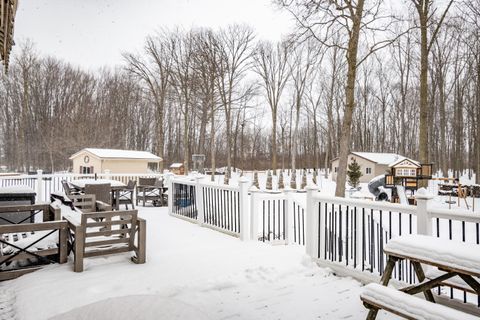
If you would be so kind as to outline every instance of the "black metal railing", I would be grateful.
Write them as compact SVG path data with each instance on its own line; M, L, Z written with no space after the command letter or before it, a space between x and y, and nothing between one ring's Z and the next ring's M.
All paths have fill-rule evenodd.
M300 205L296 202L292 202L292 217L291 217L293 221L293 242L298 244L301 245L305 245L305 209Z
M341 203L324 200L318 200L318 217L319 221L317 257L322 260L339 263L343 265L360 271L374 274L383 275L386 264L387 258L383 251L384 246L394 237L409 234L417 234L417 220L416 213L409 208L400 206L395 210L387 206L382 210L379 205L374 205L370 208L364 204L360 205ZM460 216L449 218L447 213L442 213L440 217L434 217L431 222L432 235L441 238L480 244L480 215L478 221L462 221ZM418 282L413 266L409 260L402 260L396 263L392 278L410 284ZM437 293L446 295L453 299L459 299L465 302L476 303L480 307L480 298L476 295L463 290L450 287L437 287Z
M281 240L286 240L286 227L285 220L287 200L285 199L260 199L260 206L261 212L259 218L259 225L261 232L259 240L264 242L268 241Z
M387 210L382 210L325 202L318 202L319 229L323 226L323 232L319 232L318 245L318 258L343 264L347 266L367 272L382 275L386 264L386 256L383 252L383 248L391 238L400 235L416 233L416 219L412 213ZM412 283L416 281L414 269L410 262L404 260L397 263L392 276L397 280Z
M237 190L225 189L207 186L202 186L202 190L204 219L205 224L210 225L235 233L240 233L240 192Z
M196 198L195 192L196 194L195 186L191 185L183 184L175 182L172 189L172 213L181 216L196 220L198 217Z

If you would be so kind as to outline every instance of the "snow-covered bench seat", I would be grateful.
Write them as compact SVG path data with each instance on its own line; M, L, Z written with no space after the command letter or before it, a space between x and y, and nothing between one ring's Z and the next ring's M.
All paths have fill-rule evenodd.
M471 320L478 319L478 317L438 304L430 302L419 297L413 296L398 290L378 284L373 283L366 286L361 294L361 299L367 307L371 308L382 309L386 311L408 319L429 320Z
M480 278L480 245L422 235L407 235L392 239L385 245L384 250L385 254L397 257L416 261L440 268L441 269L466 274Z

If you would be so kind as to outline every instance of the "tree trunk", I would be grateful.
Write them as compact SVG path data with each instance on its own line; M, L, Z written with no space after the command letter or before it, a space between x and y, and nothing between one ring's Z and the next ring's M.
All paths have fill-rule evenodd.
M347 76L347 83L345 91L346 97L346 103L340 139L339 165L338 170L335 195L341 197L345 196L346 175L351 136L351 130L352 120L355 104L355 85L357 66L357 56L359 37L360 25L363 12L364 0L358 0L357 7L353 23L351 34L349 41L347 55L347 63L348 67Z
M424 9L426 5L418 7L421 35L421 39L420 44L421 48L420 69L420 92L419 125L419 159L420 163L428 163L429 160L428 155L428 106L428 41L427 37L428 27L428 13ZM428 182L427 180L419 180L419 187L426 187Z

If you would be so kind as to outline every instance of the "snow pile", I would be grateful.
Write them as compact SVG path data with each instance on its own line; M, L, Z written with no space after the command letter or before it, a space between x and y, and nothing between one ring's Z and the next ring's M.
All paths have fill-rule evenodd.
M442 305L433 303L414 296L409 295L395 289L373 283L366 286L365 287L361 295L364 298L370 301L385 305L395 311L405 314L413 319L426 320L456 320L460 319L465 320L471 320L479 318L453 309Z
M480 249L480 245L445 239L421 235L406 235L391 239L384 247L384 252L394 253L405 256L409 256L427 261L435 262L444 265L448 267L467 271L476 274L480 274L480 256L478 253Z
M4 290L0 290L0 320L14 320L19 319L16 317L15 300L15 292L9 289L2 289Z
M187 319L208 320L209 318L200 310L190 304L174 299L163 298L159 295L134 295L115 298L110 298L77 308L69 312L52 317L50 320L86 320L99 319L98 315L103 315L101 319L129 320L133 319L152 320L180 320ZM136 310L135 317L132 317L132 309ZM108 310L104 310L106 305L109 305Z
M37 231L33 234L26 234L26 237L19 239L15 241L10 240L9 242L14 244L17 247L23 249L29 247L28 250L30 251L34 251L52 248L56 248L58 243L58 230L47 236L46 235L52 231L48 230L45 231ZM3 254L12 254L15 252L19 251L19 249L15 248L10 245L8 245L2 249ZM30 246L33 242L37 242L34 245ZM39 241L37 240L42 239Z

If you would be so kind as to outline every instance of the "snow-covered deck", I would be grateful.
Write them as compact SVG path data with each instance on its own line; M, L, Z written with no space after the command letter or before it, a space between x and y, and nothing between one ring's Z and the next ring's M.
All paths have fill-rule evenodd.
M258 242L242 242L235 238L169 216L166 208L140 208L140 215L147 220L147 264L137 265L130 262L128 254L86 259L84 273L74 273L72 262L62 265L53 265L41 270L1 284L0 290L15 291L17 320L68 319L263 319L365 319L366 311L359 298L362 286L352 279L335 277L328 271L313 264L305 254L305 248L296 245L284 246L274 246ZM381 313L377 319L388 319L387 315Z

